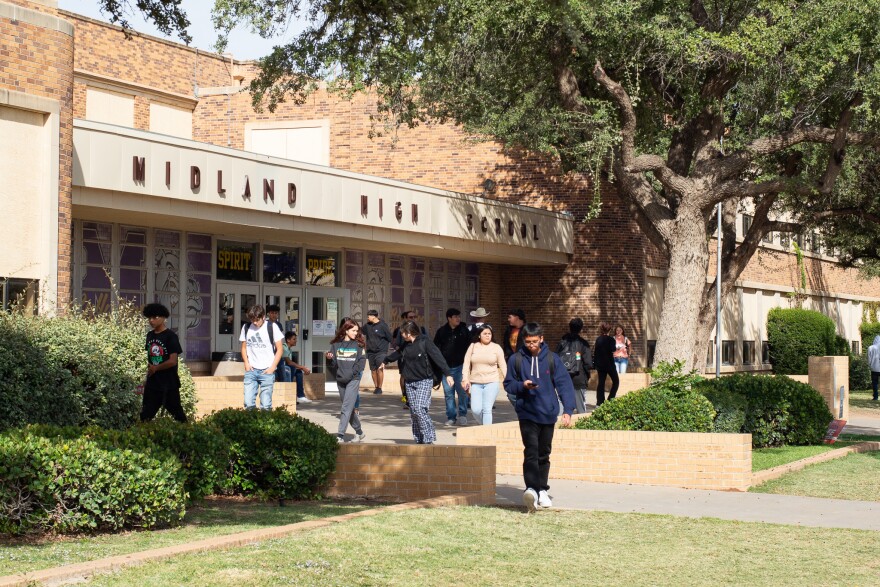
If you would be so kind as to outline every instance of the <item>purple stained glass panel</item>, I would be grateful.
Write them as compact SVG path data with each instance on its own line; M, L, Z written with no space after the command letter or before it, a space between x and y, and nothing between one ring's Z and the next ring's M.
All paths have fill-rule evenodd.
M84 263L89 264L110 265L111 249L111 245L91 242L84 242L82 245Z
M191 316L187 315L187 337L209 337L211 333L210 330L210 317L198 315L199 316Z
M404 257L400 255L389 255L390 267L403 269L405 266Z
M448 261L447 268L450 275L459 275L462 271L462 263L455 261Z
M410 305L424 305L424 291L420 288L413 288L410 293Z
M404 288L400 287L393 287L391 290L391 300L393 304L404 304L405 298L405 292Z
M478 290L478 278L473 276L467 276L464 280L464 286L463 297L466 304L473 306L477 306Z
M186 342L186 349L185 353L187 361L205 361L210 359L211 353L211 348L210 339L190 339L188 338Z
M103 267L91 266L86 266L83 274L82 283L82 287L85 289L89 289L110 290L110 281Z
M424 271L425 267L425 259L418 257L410 257L410 269L417 271Z
M212 237L209 235L191 233L187 235L187 248L191 250L212 251Z
M363 276L364 274L362 265L346 265L346 281L349 283L358 284L363 282Z
M411 283L412 287L416 287L420 288L423 287L424 273L420 272L412 272L412 278Z
M212 271L212 262L211 264L212 257L211 252L200 252L188 251L187 256L188 270L209 273Z
M385 255L381 253L368 253L367 260L368 266L373 267L385 267Z
M123 245L121 249L120 261L120 265L126 267L144 267L146 263L146 248L142 246Z
M475 276L479 275L479 264L475 263L465 263L465 272L467 275L471 275Z
M180 233L178 232L163 230L156 230L155 235L155 246L158 248L167 248L180 249Z
M403 270L399 269L393 269L390 271L391 283L392 286L404 286L404 274Z
M125 244L135 244L146 245L146 229L144 228L121 227L121 242Z
M118 295L121 299L128 300L134 307L139 308L144 305L144 294L140 293L130 293L122 292Z
M119 289L129 291L144 291L146 288L146 271L137 269L120 268Z
M112 241L112 224L89 222L85 222L82 226L83 239L85 240Z
M356 264L363 265L363 253L359 251L346 251L345 257L348 264Z
M98 313L109 313L111 309L111 299L109 290L103 291L94 291L84 290L82 296L83 304L90 306Z
M429 259L429 267L431 272L438 272L442 273L444 270L444 261L437 259Z
M191 274L187 281L187 292L191 294L209 294L211 291L211 276L204 274Z

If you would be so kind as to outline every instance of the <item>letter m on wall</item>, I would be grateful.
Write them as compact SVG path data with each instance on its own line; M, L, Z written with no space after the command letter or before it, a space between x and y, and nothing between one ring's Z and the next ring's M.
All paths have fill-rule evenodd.
M146 167L145 162L145 157L133 156L132 166L133 174L133 182L145 183L145 171Z

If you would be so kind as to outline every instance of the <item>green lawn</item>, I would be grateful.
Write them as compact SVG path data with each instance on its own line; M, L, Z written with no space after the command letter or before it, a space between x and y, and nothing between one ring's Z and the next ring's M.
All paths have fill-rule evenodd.
M55 537L38 541L0 540L0 575L36 570L184 543L217 536L267 527L284 525L354 512L373 507L363 503L305 502L290 502L283 507L261 503L246 503L221 500L210 500L189 508L183 526L164 530L131 532L84 537Z
M810 466L750 489L753 492L807 496L814 497L872 501L880 501L880 451L860 454L852 454L842 458Z
M880 532L815 528L648 515L571 511L548 511L529 516L512 509L464 507L391 512L233 550L187 555L93 578L92 584L122 586L208 585L238 587L287 585L308 586L408 586L613 585L721 585L780 586L877 584L880 565Z
M872 441L880 441L880 436L841 434L835 444L831 445L799 446L790 446L756 449L752 451L752 466L753 472L761 471L833 450L861 442Z
M880 401L873 401L872 396L873 392L870 390L850 390L850 412L868 416L876 416L880 417Z

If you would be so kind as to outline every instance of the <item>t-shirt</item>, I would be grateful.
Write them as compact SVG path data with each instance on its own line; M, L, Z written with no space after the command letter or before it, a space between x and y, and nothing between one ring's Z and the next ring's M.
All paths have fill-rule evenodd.
M511 327L508 341L511 349L516 351L517 347L518 339L520 332L520 328L516 327Z
M299 364L298 352L293 350L288 346L286 342L282 342L282 361L287 360L293 361L295 363Z
M261 327L257 329L251 324L247 325L247 333L244 326L239 340L246 343L247 355L248 361L251 367L257 369L267 369L271 367L274 360L275 350L274 346L270 344L268 333L269 322L265 320ZM283 336L277 325L273 323L271 326L274 330L274 341L279 342L283 342Z
M167 328L161 332L157 333L151 330L147 333L145 347L150 365L159 365L169 360L172 354L182 354L182 349L177 334ZM177 368L168 368L156 372L146 379L146 387L167 389L181 387Z

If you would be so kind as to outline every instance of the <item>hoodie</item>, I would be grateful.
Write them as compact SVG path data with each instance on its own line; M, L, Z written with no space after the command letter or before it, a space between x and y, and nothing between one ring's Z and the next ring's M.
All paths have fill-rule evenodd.
M504 382L505 391L515 397L515 409L520 420L529 420L541 424L555 424L558 417L560 400L563 406L563 413L571 415L575 408L574 388L570 377L560 358L550 351L546 343L542 343L538 355L534 357L525 346L509 357L507 373ZM527 379L539 385L533 389L526 389L523 384ZM552 379L550 371L550 360L555 362ZM522 373L516 368L518 356Z
M335 373L335 379L339 385L345 385L355 379L360 380L366 361L366 357L365 352L361 349L356 341L344 341L332 343L330 350L333 356L329 361L329 367L331 371Z
M872 344L868 349L867 355L869 367L872 372L880 372L880 335L876 335Z

